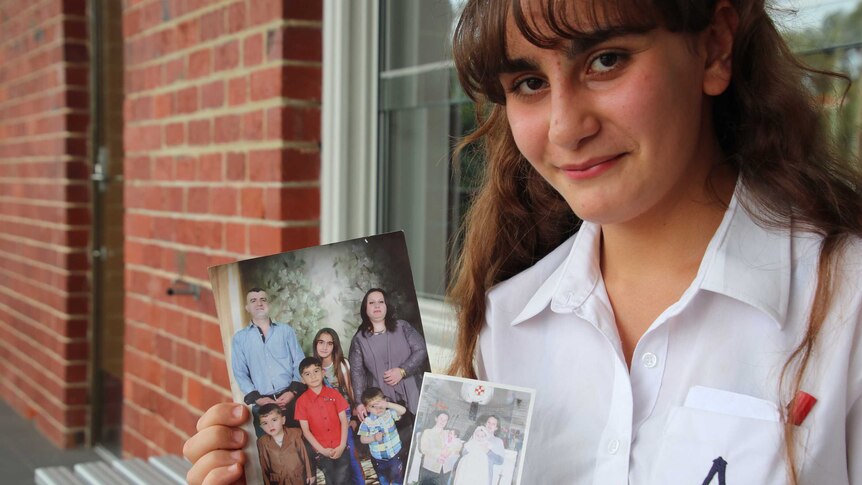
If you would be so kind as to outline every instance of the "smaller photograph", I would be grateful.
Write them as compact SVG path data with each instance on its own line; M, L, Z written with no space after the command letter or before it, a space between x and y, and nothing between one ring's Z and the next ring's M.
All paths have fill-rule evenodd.
M426 373L423 381L408 460L405 485L505 485L520 484L523 461L534 402L535 390L470 379Z
M253 417L246 430L252 438L247 448L246 483L272 485L401 485L424 374L431 369L403 232L394 232L231 263L209 268L234 399L247 405Z

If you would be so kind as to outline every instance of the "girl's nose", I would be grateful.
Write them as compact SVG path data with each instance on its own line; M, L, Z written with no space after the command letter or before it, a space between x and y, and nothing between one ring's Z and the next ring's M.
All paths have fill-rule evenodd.
M548 134L548 139L552 144L569 149L576 149L584 142L600 131L600 123L587 94L574 88L566 86L561 86L552 90Z

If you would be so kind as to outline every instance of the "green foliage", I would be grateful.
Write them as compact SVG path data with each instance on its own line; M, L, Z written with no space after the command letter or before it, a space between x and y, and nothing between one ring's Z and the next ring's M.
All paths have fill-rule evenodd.
M862 76L862 1L860 1L852 12L836 12L826 17L819 28L809 28L804 30L787 32L785 35L792 48L808 66L821 71L841 73L849 78L850 82L844 78L813 74L809 79L809 84L822 103L826 111L826 122L835 139L836 147L842 152L862 157L862 85L859 81Z
M325 291L309 279L306 270L306 261L292 252L267 258L267 264L254 265L247 275L247 281L253 281L268 293L270 305L270 316L274 321L288 323L296 331L299 342L306 354L310 355L313 337L327 316L325 309L320 305Z

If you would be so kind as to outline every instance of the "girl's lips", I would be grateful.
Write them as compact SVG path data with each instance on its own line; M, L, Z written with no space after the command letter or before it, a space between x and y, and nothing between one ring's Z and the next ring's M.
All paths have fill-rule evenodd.
M604 173L614 167L619 160L626 154L624 152L613 156L588 160L587 162L580 164L560 167L567 177L573 180L584 180L596 177Z

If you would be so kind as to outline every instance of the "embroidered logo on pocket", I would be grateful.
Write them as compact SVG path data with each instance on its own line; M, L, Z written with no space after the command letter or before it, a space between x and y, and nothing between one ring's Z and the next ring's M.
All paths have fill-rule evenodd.
M718 476L718 485L726 485L725 478L725 474L727 462L720 456L713 460L713 464L702 484L703 485L708 485L712 483L714 477Z

